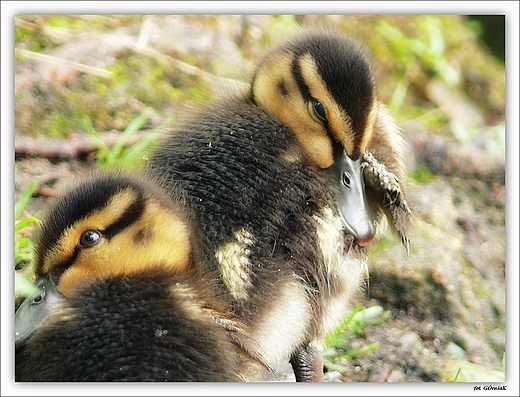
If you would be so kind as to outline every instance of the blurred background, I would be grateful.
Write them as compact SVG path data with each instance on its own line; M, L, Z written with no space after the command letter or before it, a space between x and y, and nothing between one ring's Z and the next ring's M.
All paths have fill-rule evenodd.
M370 278L354 303L353 313L329 340L324 355L330 379L348 382L473 381L504 380L505 349L505 16L417 15L368 16L254 15L110 16L21 15L15 16L15 222L16 294L23 297L32 278L32 236L47 202L92 169L116 167L139 169L160 134L186 112L248 81L254 66L266 50L301 27L323 22L361 41L369 54L378 82L378 95L395 117L409 146L408 183L415 224L409 256L396 237L384 233L373 243L370 261Z

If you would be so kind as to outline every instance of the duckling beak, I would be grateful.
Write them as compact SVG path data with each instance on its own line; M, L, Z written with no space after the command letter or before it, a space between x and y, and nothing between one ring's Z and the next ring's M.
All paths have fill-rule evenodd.
M48 276L38 279L35 285L40 291L37 295L26 298L19 307L15 314L15 346L19 346L28 339L41 323L47 318L50 313L50 308L56 303L65 298L52 282Z
M329 169L336 183L337 189L336 196L338 208L344 225L348 232L353 235L356 243L361 246L365 246L371 241L374 236L374 214L366 199L363 173L363 169L361 165L361 159L354 161L343 151L342 155Z

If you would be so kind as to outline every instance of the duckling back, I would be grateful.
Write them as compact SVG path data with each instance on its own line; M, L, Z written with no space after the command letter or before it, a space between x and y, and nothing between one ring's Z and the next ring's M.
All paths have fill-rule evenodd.
M205 243L211 252L216 252L219 247L233 239L233 235L242 231L245 241L249 238L255 241L254 247L260 252L279 248L274 243L280 232L285 233L283 237L290 237L298 230L289 226L296 221L305 230L312 230L300 219L305 216L309 221L316 206L330 204L334 201L330 189L322 189L323 184L328 186L329 181L316 167L301 161L301 149L290 132L250 102L239 99L229 99L203 110L167 135L148 163L147 173L153 178L159 180L169 189L179 188L186 193L186 199L197 219ZM304 230L299 236L306 235Z

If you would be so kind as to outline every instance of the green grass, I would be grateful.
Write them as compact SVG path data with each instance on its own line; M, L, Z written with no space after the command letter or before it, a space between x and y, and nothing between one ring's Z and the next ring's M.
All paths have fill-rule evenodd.
M98 165L105 168L112 168L116 167L129 170L139 170L143 157L149 152L154 145L160 134L160 128L155 129L134 145L128 146L128 140L141 130L148 120L152 112L152 108L148 108L130 122L128 126L124 129L115 144L109 148L103 141L100 136L94 129L88 118L85 119L85 129L90 136L96 141L98 148L95 160Z
M344 372L347 368L337 363L334 360L343 358L354 359L365 356L379 348L380 343L376 341L365 345L355 349L349 349L348 345L352 336L362 334L364 329L369 326L377 325L387 321L391 315L390 311L384 311L381 306L374 306L366 308L359 306L349 315L342 322L325 340L326 348L322 353L325 367L329 370L334 370L340 372Z
M20 296L28 296L38 291L32 283L34 276L34 260L33 256L34 244L31 238L24 236L23 233L29 226L39 224L40 222L38 213L22 218L23 212L38 184L35 181L29 188L20 198L16 204L15 209L15 223L14 227L15 235L15 244L14 249L15 267L18 271L15 274L15 295Z
M429 168L423 163L417 165L415 169L409 172L408 177L408 184L416 184L418 185L423 184L428 184L434 182L437 178L437 176L431 172Z

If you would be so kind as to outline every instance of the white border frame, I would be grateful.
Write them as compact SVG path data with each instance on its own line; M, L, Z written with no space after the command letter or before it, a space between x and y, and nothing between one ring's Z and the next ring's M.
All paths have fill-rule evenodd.
M2 282L1 295L1 396L70 396L109 395L113 396L178 395L252 396L271 395L301 396L320 395L434 396L445 395L460 396L487 395L514 396L519 395L518 324L519 289L518 282L519 254L518 246L519 195L518 191L519 175L519 117L519 3L515 1L412 1L301 1L297 2L253 1L200 1L138 1L67 1L1 1L1 214L1 278ZM205 14L434 14L506 14L506 79L507 85L506 132L507 236L506 241L507 335L506 369L507 373L506 391L482 392L473 391L474 383L348 383L302 384L287 383L255 384L132 384L51 383L29 384L14 383L13 318L12 298L14 291L13 261L14 185L14 15L22 14L198 14L202 9Z

